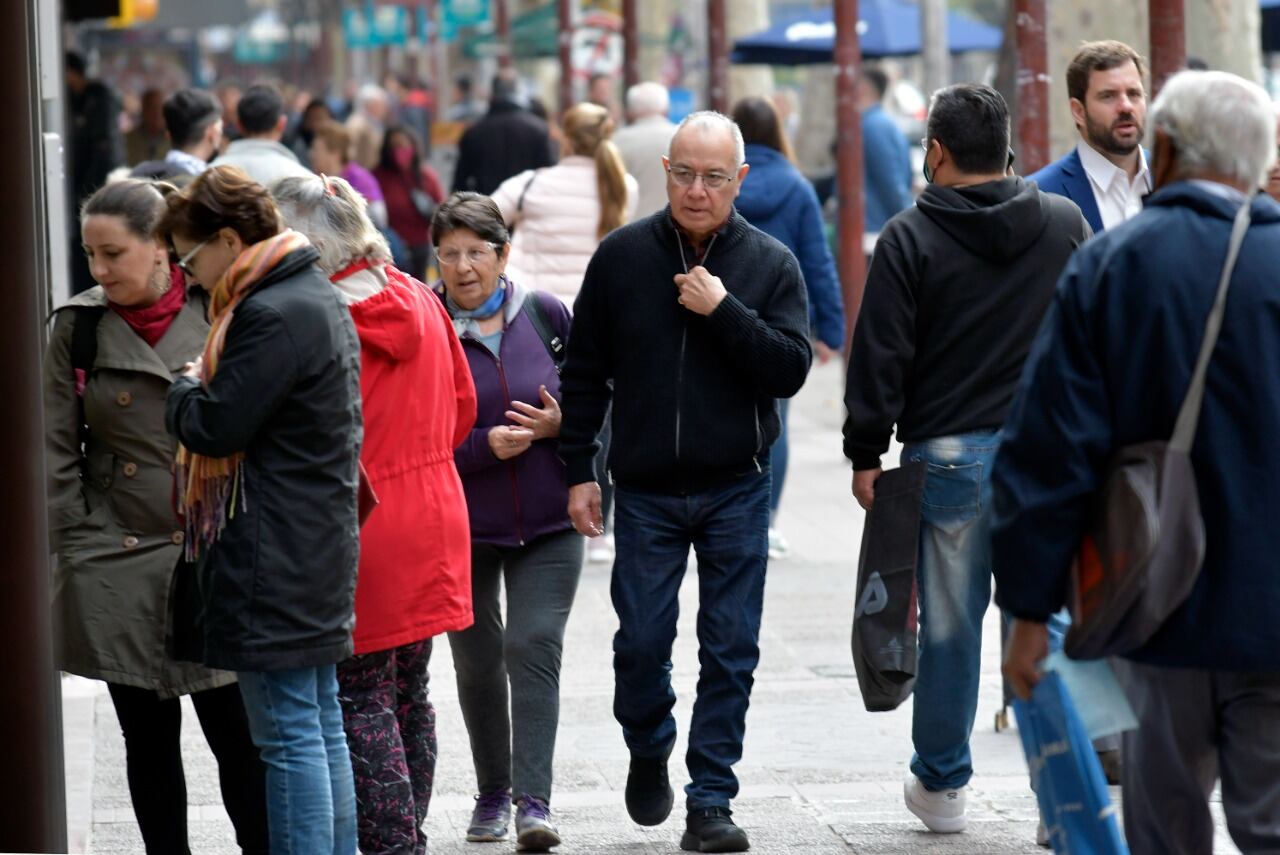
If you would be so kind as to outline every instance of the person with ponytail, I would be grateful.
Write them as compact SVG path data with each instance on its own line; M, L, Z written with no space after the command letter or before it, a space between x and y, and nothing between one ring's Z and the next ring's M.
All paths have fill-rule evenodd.
M633 218L638 198L638 184L626 171L621 156L611 140L615 124L605 107L583 102L570 109L563 118L564 145L562 158L558 165L520 173L503 182L492 195L508 227L514 229L508 273L530 289L550 292L570 306L579 291L588 262L604 236Z
M316 262L321 255L304 235L284 228L271 195L236 167L215 165L170 199L157 233L170 244L189 280L208 290L210 330L202 353L167 390L166 425L178 442L176 500L185 521L184 546L198 596L199 659L206 665L236 672L253 738L266 765L267 807L271 853L356 855L357 827L353 777L338 697L336 664L353 654L353 616L358 552L358 460L362 437L359 343L351 315Z
M164 424L165 395L172 380L199 352L209 332L204 292L188 285L164 242L152 236L172 186L127 178L100 188L81 207L81 235L90 273L98 284L56 310L44 362L45 447L48 470L49 529L56 560L53 589L56 665L62 671L105 681L124 737L127 783L147 855L189 855L186 782L180 751L182 695L188 695L218 766L223 800L242 852L266 855L268 849L264 769L250 735L234 673L176 661L165 655L166 608L185 533L172 505L172 463L176 446Z

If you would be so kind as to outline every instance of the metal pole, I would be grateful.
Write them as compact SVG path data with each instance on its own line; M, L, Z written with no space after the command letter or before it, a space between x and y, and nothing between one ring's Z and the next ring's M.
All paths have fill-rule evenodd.
M507 69L513 66L512 48L510 38L510 22L508 6L508 0L493 0L494 7L495 35L498 51L498 65L500 69Z
M640 82L639 65L639 26L637 0L623 0L622 6L623 14L624 62L623 66L624 76L624 87L628 89Z
M707 6L708 22L708 108L727 114L729 112L728 57L725 10L725 0L708 0Z
M11 289L5 313L0 313L0 358L9 369L0 373L0 393L12 409L0 425L0 436L9 452L0 458L0 537L5 545L5 569L0 582L0 649L6 652L6 677L0 684L0 733L8 734L0 791L5 820L0 829L0 851L67 852L60 685L52 654L41 388L41 328L46 309L39 304L40 284L48 279L43 223L47 212L38 142L40 138L39 103L35 76L38 62L60 63L60 56L36 55L32 46L57 39L40 39L36 0L5 3L0 18L0 115L6 116L8 156L0 160L0 173L11 204L0 207L0 225L9 243L8 262L20 287ZM56 27L55 21L45 19L42 27ZM54 234L52 240L65 240L64 234Z
M1185 64L1186 45L1185 40L1185 17L1183 0L1149 0L1152 98L1159 92L1167 78L1181 69Z
M1015 22L1017 46L1017 78L1016 83L1018 120L1017 153L1020 174L1029 174L1040 169L1049 162L1049 113L1048 108L1050 81L1048 70L1046 31L1046 0L1015 0Z
M834 69L836 76L837 144L837 177L839 265L846 320L845 351L847 355L857 319L865 284L863 171L863 154L861 120L857 94L861 60L860 42L857 29L858 15L858 0L835 0L836 42L834 56Z
M921 39L923 59L925 92L926 98L949 83L949 52L947 26L947 0L920 0Z
M559 93L559 112L562 117L574 104L574 75L571 50L574 32L574 19L573 0L558 0L559 31L558 44L560 70Z

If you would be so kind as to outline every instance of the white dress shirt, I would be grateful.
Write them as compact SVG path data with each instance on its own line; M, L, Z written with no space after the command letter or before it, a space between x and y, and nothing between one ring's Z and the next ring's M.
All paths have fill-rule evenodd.
M1131 182L1125 170L1117 166L1082 140L1076 147L1092 188L1104 229L1111 229L1141 212L1142 208L1142 199L1151 189L1151 179L1143 150L1139 147L1139 169Z

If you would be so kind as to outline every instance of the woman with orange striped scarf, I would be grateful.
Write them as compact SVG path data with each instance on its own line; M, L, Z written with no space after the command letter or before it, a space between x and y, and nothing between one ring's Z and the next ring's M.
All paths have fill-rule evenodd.
M303 235L283 228L270 194L235 167L213 167L171 198L158 232L168 240L189 280L209 290L211 329L202 355L168 391L166 423L179 443L176 465L178 509L184 517L187 565L178 572L193 574L199 620L195 635L199 662L237 672L252 735L267 767L267 805L272 855L356 855L356 818L353 778L338 699L335 665L352 654L353 605L358 555L357 463L361 437L359 342L349 313L315 262L319 254ZM183 618L174 614L175 637L182 634Z

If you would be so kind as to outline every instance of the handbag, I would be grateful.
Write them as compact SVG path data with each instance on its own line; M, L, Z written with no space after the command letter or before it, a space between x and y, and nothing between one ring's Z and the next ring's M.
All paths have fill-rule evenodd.
M1086 532L1072 568L1069 607L1073 621L1064 641L1064 651L1074 659L1092 659L1131 653L1145 644L1188 597L1200 573L1205 551L1205 535L1191 455L1205 390L1207 370L1223 321L1230 280L1249 223L1252 200L1249 196L1235 217L1224 265L1191 382L1180 409L1171 440L1138 443L1120 449L1110 462L1088 518Z
M1128 855L1129 851L1121 834L1102 768L1068 691L1057 672L1047 672L1036 686L1029 701L1015 700L1014 707L1020 736L1041 814L1054 853L1076 855Z
M883 473L875 483L875 501L867 515L859 558L851 648L860 692L867 710L873 712L894 710L912 694L917 672L918 628L918 587L917 568L926 463L917 461Z

